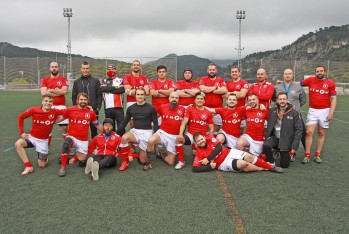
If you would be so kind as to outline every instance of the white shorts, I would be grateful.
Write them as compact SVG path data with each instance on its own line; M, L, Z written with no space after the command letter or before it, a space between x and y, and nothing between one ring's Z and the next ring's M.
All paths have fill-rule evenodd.
M263 141L256 141L251 138L248 134L244 134L240 137L243 137L248 141L249 145L249 152L254 155L258 157L262 152L263 146Z
M135 137L138 144L139 148L145 151L146 151L149 138L152 136L153 132L153 130L146 130L136 129L132 128L134 129L130 129L130 131L134 136Z
M29 135L27 139L28 140L32 143L36 152L44 154L48 154L48 139L39 139L34 137L30 135Z
M162 117L160 116L156 119L158 119L158 126L160 126L162 122Z
M62 110L68 108L66 106L62 105L55 105L57 106L52 106L53 110L54 109ZM64 120L56 124L61 125L65 124L68 125L69 121L69 119L64 119Z
M326 121L326 119L330 111L330 108L320 109L309 108L308 114L307 116L306 125L320 124L319 125L320 127L325 128L329 128L329 121Z
M228 147L232 149L237 149L236 147L236 143L238 139L238 138L235 137L231 135L226 133L224 130L220 129L219 133L220 133L224 134L227 144Z
M231 149L229 153L225 159L222 163L218 168L218 169L222 171L226 171L239 172L239 171L234 170L232 166L232 161L236 159L237 160L241 159L242 160L247 153L246 152L234 149Z
M213 121L215 125L220 125L221 127L222 123L222 119L220 115L218 114L213 114Z
M126 109L130 107L132 105L136 103L137 102L127 102L126 107Z
M66 136L73 140L73 145L76 149L76 151L81 153L87 155L88 149L88 141L83 141L79 140L72 136L68 135Z
M177 154L175 146L176 146L176 141L177 135L170 134L160 129L155 133L158 134L160 136L161 142L164 145L168 152L170 152L175 155Z

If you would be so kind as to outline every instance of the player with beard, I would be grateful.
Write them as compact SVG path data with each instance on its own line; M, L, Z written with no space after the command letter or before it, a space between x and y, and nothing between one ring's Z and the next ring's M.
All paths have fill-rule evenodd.
M134 127L130 131L124 134L121 141L120 147L120 151L119 155L122 157L123 161L118 171L123 171L127 169L129 161L133 159L132 157L129 157L130 148L128 146L129 143L134 144L138 144L140 149L139 162L143 164L143 170L147 171L152 168L152 163L151 158L147 158L146 152L148 141L152 134L158 130L158 124L156 111L154 107L150 104L146 102L146 97L144 88L138 88L136 91L136 103L132 105L127 109L125 118L121 125L118 128L117 133L124 130L128 123L133 117Z
M196 93L200 91L199 88L199 84L197 81L193 80L193 73L191 69L192 68L186 67L183 72L183 79L176 82L176 91L179 95L179 105L183 105L186 109L189 105L194 104L194 97Z
M52 108L55 109L66 109L66 100L65 96L68 90L68 82L67 78L64 77L59 75L59 66L57 62L52 62L50 63L50 67L49 69L51 74L41 80L40 91L42 96L47 95L51 95L54 97L53 100L53 104ZM63 120L62 122L58 123L59 127L64 139L67 133L68 120ZM50 132L49 139L49 146L52 138L52 135Z
M249 147L249 152L255 156L259 156L262 152L263 143L264 139L264 124L268 117L268 110L263 110L260 108L259 101L257 95L252 93L248 95L248 104L251 108L246 108L246 122L247 126L246 129L246 133L241 136L236 143L237 149L241 150L245 150L246 147Z
M217 77L217 66L214 64L209 64L207 70L207 76L203 77L200 78L199 85L200 90L206 94L206 98L205 105L210 108L216 108L223 107L223 99L222 95L224 95L227 91L226 84L223 78L219 77ZM220 129L220 125L222 125L222 121L219 115L214 115L214 131L216 135Z
M337 101L336 92L336 86L333 80L325 77L326 71L324 66L317 66L315 70L316 76L307 78L301 81L300 86L309 86L309 109L307 117L306 126L306 143L305 156L302 162L304 164L310 162L310 152L312 144L312 137L317 126L318 128L318 133L317 142L314 160L317 164L322 162L322 159L320 157L323 146L325 141L326 129L329 128L329 123L333 118L334 113L336 106Z
M176 165L175 169L181 169L184 165L184 151L183 144L176 142L177 136L178 136L181 123L184 117L185 109L182 105L178 105L179 101L179 97L178 93L174 91L170 93L169 100L169 104L162 104L158 109L158 114L162 119L162 123L159 130L157 131L149 138L147 150L147 154L150 154L149 158L154 154L156 144L163 144L167 150L167 154L162 158L170 165L174 165L176 158L176 154L178 157L178 163L182 162L183 166Z
M249 89L248 94L255 94L258 98L260 104L262 104L268 109L270 108L271 100L273 96L274 92L274 85L271 83L267 81L267 74L265 69L261 68L257 70L257 82L251 85Z
M38 157L38 166L42 168L46 167L48 163L48 139L51 132L54 124L56 120L59 115L63 114L64 110L54 109L52 108L53 102L54 97L49 94L44 94L42 98L42 106L32 107L22 113L18 117L18 124L19 132L22 138L15 143L15 147L18 155L24 164L25 168L21 175L27 175L33 171L33 167L25 151L25 148L34 148L37 153ZM32 127L30 130L29 134L24 132L24 120L30 117L32 118Z
M63 114L64 115L59 117L60 121L62 119L69 118L68 134L64 141L61 154L61 167L59 171L59 176L62 177L66 176L66 162L69 156L69 149L74 146L77 150L76 157L79 161L79 167L85 167L86 163L88 148L88 136L90 124L91 122L99 131L103 132L103 127L98 121L95 113L88 105L89 99L87 93L79 93L77 96L77 105L75 106L68 107Z
M232 80L231 80L226 83L227 91L223 96L224 98L228 98L230 94L235 94L237 99L236 107L245 106L246 101L246 97L249 89L249 86L247 81L241 78L240 73L240 68L235 66L231 67L231 76Z
M246 152L234 149L230 149L226 148L218 141L214 138L209 136L205 136L200 133L195 133L193 137L197 146L197 151L194 159L192 171L195 172L203 172L210 171L216 169L223 171L238 172L242 171L246 172L259 171L267 170L279 173L283 172L282 168L276 166L264 161L264 160Z
M194 144L195 143L193 139L193 134L197 132L201 132L205 136L208 130L208 135L214 136L213 133L214 129L212 113L204 107L205 99L205 94L200 91L195 96L195 104L187 108L185 112L184 118L181 124L179 134L177 138L177 142L181 144L188 145L192 145L192 149L194 153L196 148ZM188 124L187 133L183 134L186 128Z
M117 162L117 153L119 146L121 142L121 137L114 132L113 133L113 128L114 122L111 118L106 118L103 122L103 132L93 138L88 147L88 156L95 150L98 152L87 160L85 171L85 174L89 174L91 172L92 177L94 181L99 180L99 170L105 168L111 168L116 166Z
M227 106L223 108L211 108L205 107L211 112L220 115L222 119L222 127L216 137L217 140L222 143L226 143L229 148L236 148L236 143L240 135L240 128L242 120L245 114L246 106L241 106L237 107L238 102L237 97L234 93L231 93L226 100Z

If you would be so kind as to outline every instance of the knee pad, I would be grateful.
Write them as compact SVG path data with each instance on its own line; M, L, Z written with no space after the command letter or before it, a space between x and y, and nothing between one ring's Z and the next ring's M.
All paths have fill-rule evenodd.
M62 153L67 153L68 155L70 147L73 145L73 140L71 138L67 137L64 141L62 148Z
M82 160L82 162L80 159L78 163L79 167L86 167L86 160Z
M48 154L40 153L38 151L37 155L38 153L38 159L44 162L47 162L48 158Z

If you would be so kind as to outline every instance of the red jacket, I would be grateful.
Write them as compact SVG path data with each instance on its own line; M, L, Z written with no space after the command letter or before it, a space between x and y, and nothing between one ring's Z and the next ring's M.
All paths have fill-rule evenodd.
M256 94L259 100L259 104L261 104L265 105L268 110L270 107L271 101L274 91L274 85L271 83L265 80L265 82L261 84L258 82L255 83L250 86L248 93L248 95L253 93Z
M121 142L121 137L114 132L112 132L112 133L108 139L107 141L106 136L103 132L94 137L92 141L90 143L88 147L88 155L90 155L96 148L97 150L97 155L114 155L116 158L118 148Z

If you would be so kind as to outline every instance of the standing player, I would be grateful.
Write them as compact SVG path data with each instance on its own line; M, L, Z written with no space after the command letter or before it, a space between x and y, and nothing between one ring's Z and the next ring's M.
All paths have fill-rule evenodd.
M127 109L125 118L122 124L118 128L117 132L123 131L131 119L133 117L134 127L130 131L124 134L121 141L120 147L120 151L119 155L122 157L123 161L119 169L121 171L128 169L129 155L130 148L129 150L128 144L131 143L138 144L140 149L139 160L144 165L143 170L148 170L152 168L152 161L147 156L146 152L148 141L152 134L158 130L158 124L156 111L154 107L150 104L146 102L146 95L144 89L138 88L136 91L136 103L132 105Z
M259 156L262 152L264 136L264 124L267 119L268 115L268 110L261 110L259 104L258 98L256 94L248 94L248 105L251 107L246 109L246 121L247 125L246 129L246 133L241 136L236 143L237 149L241 150L245 150L245 147L249 147L249 152L255 156Z
M200 90L206 94L206 99L205 104L207 107L214 108L223 107L223 99L222 95L224 95L227 91L226 84L223 78L219 77L217 77L217 66L214 64L209 64L207 70L207 76L203 77L200 78L199 85ZM214 131L216 135L220 129L220 125L222 125L222 121L219 115L215 115L214 118Z
M105 114L106 118L110 118L114 121L113 128L114 132L116 130L115 125L115 121L118 127L124 119L123 100L123 94L125 91L123 84L123 79L117 77L117 70L114 64L109 64L108 67L107 74L108 78L103 79L101 83L101 92L103 96L105 109Z
M62 177L66 176L66 166L67 160L69 156L69 150L71 147L75 147L77 151L76 156L79 161L79 167L85 167L86 163L88 147L88 139L89 127L91 123L99 130L102 132L104 127L98 122L95 112L88 107L89 99L87 93L80 93L77 97L77 105L75 106L68 107L60 118L62 119L69 118L68 134L64 141L62 148L61 157L61 167L59 171L59 176Z
M146 96L149 95L149 83L147 77L142 74L141 73L141 66L140 61L136 60L135 59L132 63L131 68L132 69L131 73L125 75L124 78L123 85L124 83L125 92L126 94L127 108L133 104L136 103L136 95L135 93L138 88L143 88L145 91Z
M121 137L111 130L113 130L114 121L110 118L106 118L103 122L103 132L94 137L90 143L88 147L88 151L87 155L89 155L95 150L97 150L97 154L90 157L87 161L85 170L85 174L89 174L91 172L92 177L94 181L99 180L99 170L105 168L111 168L116 166L117 162L117 151L121 142Z
M246 97L249 89L249 86L247 81L241 78L240 73L240 68L235 66L234 66L232 67L231 68L231 76L232 80L228 81L226 84L227 89L227 93L223 95L224 98L228 98L230 94L235 94L237 101L236 107L245 106L246 101Z
M15 143L15 147L18 155L21 159L24 164L25 168L21 175L27 175L33 171L33 166L28 157L25 151L25 148L34 148L38 155L38 166L42 168L46 167L48 163L48 142L49 134L51 133L53 126L56 121L57 117L63 113L63 110L53 109L51 108L53 104L53 97L49 94L44 94L42 98L42 106L34 107L30 108L18 116L18 124L19 132L22 138ZM24 120L30 117L32 118L32 127L28 135L24 131Z
M310 162L310 152L312 144L312 137L317 126L318 128L318 135L315 156L314 161L318 163L322 163L321 153L325 139L326 129L329 128L329 122L333 119L334 111L336 107L337 98L336 95L336 86L334 82L330 78L325 77L326 71L324 66L317 66L315 70L316 76L314 77L310 77L300 82L301 86L309 86L309 109L307 117L306 126L306 143L305 156L302 162L304 164Z
M176 143L177 136L178 136L181 123L184 117L185 107L178 105L179 101L179 97L178 93L174 91L170 94L169 99L169 104L162 104L158 109L158 114L162 119L162 123L159 130L154 133L150 138L148 142L147 154L154 154L155 146L157 144L163 144L166 148L168 153L164 156L164 160L170 165L173 165L175 161L177 154L178 160L184 164L184 151L183 144ZM183 167L176 166L175 169L180 169Z
M165 104L170 102L168 98L171 92L175 91L175 86L172 80L168 79L167 76L167 70L166 66L160 64L157 68L157 74L158 78L150 82L150 94L152 97L152 104L155 108L157 110L161 104ZM161 117L159 120L161 121ZM160 126L160 121L159 124Z
M50 63L50 67L49 69L51 74L41 80L41 84L40 89L41 95L43 96L48 94L53 96L53 104L52 108L55 109L66 109L66 100L65 96L68 90L68 82L67 78L64 77L59 75L59 66L57 62L52 62ZM60 126L60 129L64 139L67 133L68 120L65 120L57 124ZM50 132L49 141L49 146L52 138L52 136Z
M238 172L242 171L247 172L267 170L279 173L283 172L282 168L278 167L267 162L246 152L234 149L228 149L222 146L222 143L218 142L216 139L209 136L206 137L200 133L194 133L194 139L197 145L197 152L194 159L192 171L195 172L203 172L210 171L217 168L219 170L223 171Z
M194 98L195 94L199 92L199 84L197 81L193 80L193 74L191 68L188 67L184 69L183 74L183 79L176 82L176 91L179 95L179 103L177 104L187 107L192 104L194 104Z
M246 106L241 106L237 107L238 100L235 94L231 93L228 97L226 102L227 106L223 108L206 108L213 113L219 114L222 119L222 127L216 137L217 140L222 143L222 144L226 142L228 147L232 149L236 149L236 143L240 136L240 128L242 120L245 114Z
M213 136L213 132L214 130L212 113L206 109L204 105L205 101L205 94L200 91L195 96L195 104L187 108L185 113L184 118L181 124L179 134L176 142L186 145L194 145L193 134L199 132L206 136L208 130L209 135ZM188 125L188 129L186 134L184 134L187 125ZM194 151L195 147L192 147L193 151Z
M81 65L81 73L82 73L81 77L75 80L73 85L72 96L72 101L73 105L77 105L77 97L79 93L86 93L88 96L89 103L88 103L93 109L98 121L98 117L99 113L102 103L102 95L100 89L100 83L99 79L95 78L91 75L90 64L86 61L84 61ZM92 138L97 135L97 130L93 124L91 123L90 127L91 133L91 138Z
M271 83L267 81L267 74L265 70L266 69L261 68L257 70L257 82L251 85L249 89L248 94L254 94L258 97L259 103L259 104L263 104L268 110L270 108L271 100L273 96L274 92L274 85Z

